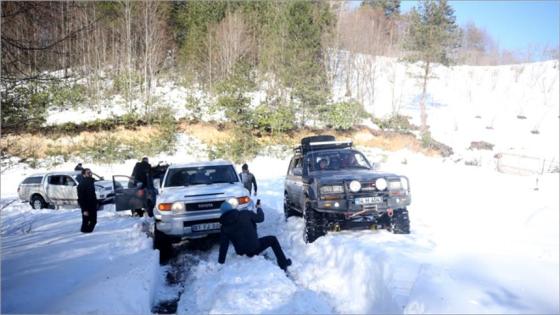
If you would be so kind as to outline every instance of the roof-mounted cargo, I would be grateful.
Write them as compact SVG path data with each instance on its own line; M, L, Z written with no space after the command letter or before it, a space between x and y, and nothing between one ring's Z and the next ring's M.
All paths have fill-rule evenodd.
M293 149L295 153L299 153L304 155L308 152L315 151L331 149L339 149L352 147L352 141L349 140L345 141L336 141L334 136L330 135L321 135L317 136L307 137L301 140L301 145Z

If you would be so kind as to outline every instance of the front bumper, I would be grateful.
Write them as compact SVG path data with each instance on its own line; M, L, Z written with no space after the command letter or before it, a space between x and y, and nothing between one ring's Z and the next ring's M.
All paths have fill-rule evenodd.
M167 235L179 237L193 237L202 236L214 233L220 233L220 228L201 231L193 231L192 226L197 224L212 223L219 223L221 212L218 210L188 212L181 214L163 214L159 213L155 214L157 225L157 229Z
M339 199L319 200L315 202L314 207L318 212L333 213L354 213L363 211L370 212L372 211L383 212L390 208L394 209L403 208L411 204L410 195L403 194L391 196L388 192L383 194L369 195L350 195L346 197L341 195ZM362 198L364 197L379 197L383 198L382 202L369 204L356 204L356 198Z

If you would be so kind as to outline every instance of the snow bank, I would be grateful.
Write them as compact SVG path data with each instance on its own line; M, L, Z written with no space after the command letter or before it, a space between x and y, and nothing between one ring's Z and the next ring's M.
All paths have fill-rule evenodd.
M139 219L118 215L109 210L99 212L98 223L93 234L83 234L79 231L81 223L81 215L79 209L63 210L31 210L28 204L16 203L2 211L2 313L65 313L74 314L91 313L114 314L143 314L150 313L159 263L159 254L152 249L152 243L143 230Z

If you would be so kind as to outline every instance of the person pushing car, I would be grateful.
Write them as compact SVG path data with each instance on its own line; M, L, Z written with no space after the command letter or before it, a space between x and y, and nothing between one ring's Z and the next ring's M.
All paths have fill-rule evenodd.
M264 213L260 205L260 200L258 200L256 205L257 209L256 213L249 210L237 210L232 204L227 201L223 202L220 208L222 214L220 218L221 227L219 256L218 261L220 264L224 264L230 241L232 243L237 254L251 257L259 254L268 248L271 247L276 257L278 266L285 271L292 263L290 259L286 258L276 237L272 235L258 238L256 224L264 221Z

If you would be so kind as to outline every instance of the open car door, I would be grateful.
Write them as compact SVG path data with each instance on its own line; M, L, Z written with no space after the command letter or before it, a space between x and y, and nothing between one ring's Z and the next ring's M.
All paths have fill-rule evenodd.
M114 175L113 178L113 187L115 194L115 207L116 211L122 211L127 210L140 209L144 208L144 202L145 198L144 193L144 189L136 186L134 178L129 176L123 175Z

